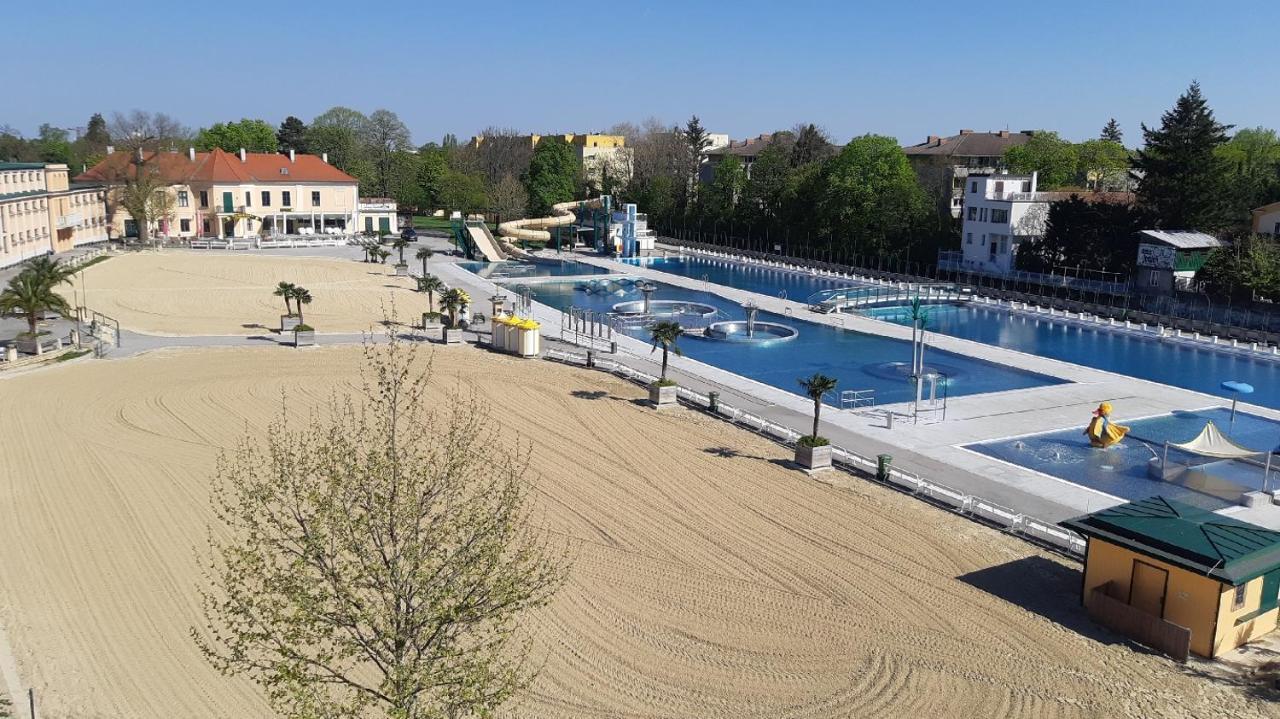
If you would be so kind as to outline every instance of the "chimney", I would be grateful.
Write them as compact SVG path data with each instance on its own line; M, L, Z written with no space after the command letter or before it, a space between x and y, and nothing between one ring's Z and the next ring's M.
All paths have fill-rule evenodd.
M243 147L239 149L239 158L242 163L246 162L246 151Z
M941 137L934 135L930 135L927 139L927 145L932 146L941 146Z
M188 151L188 155L189 161L194 162L196 153L194 147L189 146Z
M1010 135L1010 131L1006 129L1004 130L999 131L999 137L1002 138L1008 138Z
M973 134L973 130L971 129L960 129L959 134L963 136Z
M106 150L106 154L109 155L113 154L113 153L115 149L113 145L107 145Z
M322 153L322 161L327 164L328 164L328 156L327 152L323 152L325 153Z
M1033 170L1031 177L1031 185L1030 189L1031 193L1035 193L1037 191L1038 179L1038 172Z
M290 148L289 153L289 158L291 163L294 163L296 160L295 150L292 148Z

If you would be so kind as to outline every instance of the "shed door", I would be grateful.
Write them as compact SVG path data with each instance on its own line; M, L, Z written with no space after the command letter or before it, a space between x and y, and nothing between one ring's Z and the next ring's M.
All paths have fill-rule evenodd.
M378 217L379 231L380 233L385 235L390 233L390 219L386 217Z
M1130 605L1150 615L1162 618L1168 577L1167 571L1138 560L1134 560L1130 590Z

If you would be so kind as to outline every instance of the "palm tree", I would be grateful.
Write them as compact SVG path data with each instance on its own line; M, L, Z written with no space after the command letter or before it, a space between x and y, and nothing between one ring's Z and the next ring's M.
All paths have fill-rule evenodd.
M799 379L799 383L806 395L814 401L813 430L811 436L814 440L818 439L820 413L823 396L833 391L837 385L837 379L816 372L812 377Z
M450 327L457 327L457 313L470 304L470 297L465 291L459 288L452 288L443 293L441 302L442 308L448 312L450 319Z
M391 254L391 252L385 249L379 247L376 251L378 257L381 264L385 264L386 260Z
M392 247L398 251L398 266L406 265L404 257L404 250L410 244L410 240L402 236L397 238L391 243Z
M306 288L300 287L296 287L293 294L293 298L297 304L297 312L299 320L299 325L306 325L303 316L302 306L311 303L313 299L310 293Z
M423 276L427 276L427 260L432 257L434 253L429 247L421 247L416 253L415 257L422 262Z
M428 294L430 309L434 312L434 294L437 292L443 292L447 290L445 283L436 275L427 274L418 280L418 289Z
M283 298L286 304L286 313L289 317L293 315L290 303L294 296L295 291L298 289L296 285L292 283L281 281L273 293L274 296Z
M651 353L661 346L662 354L661 374L660 381L665 383L667 381L668 353L672 352L679 356L683 356L680 348L676 346L677 339L685 332L679 323L671 321L660 321L650 326L650 331L653 348Z
M5 289L0 294L0 313L10 313L19 312L26 317L31 338L36 339L38 335L38 320L44 311L52 310L64 315L71 314L71 309L65 298L54 291L55 284L50 284L48 277L27 269L12 278Z
M41 256L28 262L24 270L33 273L40 281L45 283L51 288L71 281L74 271L53 258L49 256Z

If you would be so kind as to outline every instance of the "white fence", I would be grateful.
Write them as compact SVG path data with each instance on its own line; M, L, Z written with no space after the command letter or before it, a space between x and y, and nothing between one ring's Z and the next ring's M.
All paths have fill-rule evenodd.
M935 504L1006 530L1016 535L1056 549L1078 558L1083 558L1086 547L1085 538L1071 531L977 496L967 494L957 489L923 479L918 475L890 466L887 483L914 495L926 498ZM717 401L716 413L723 418L786 444L793 444L803 435L791 429ZM876 477L878 461L833 444L833 465L840 469L865 476ZM596 359L593 365L631 381L647 385L658 378L612 360ZM584 365L586 357L553 349L544 349L545 358L570 364ZM709 409L711 405L710 398L683 387L678 387L678 396L689 404Z

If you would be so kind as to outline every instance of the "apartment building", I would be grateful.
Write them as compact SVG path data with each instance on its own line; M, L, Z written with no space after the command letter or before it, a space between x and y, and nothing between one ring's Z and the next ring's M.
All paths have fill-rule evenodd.
M1004 154L1009 148L1025 144L1034 135L1032 131L1011 132L1007 130L992 132L978 132L963 128L956 136L928 136L925 142L903 148L922 185L937 203L940 215L960 218L965 198L965 181L971 175L991 174L1005 169Z
M38 256L64 252L77 246L106 241L108 237L103 187L91 184L73 184L69 182L69 172L66 164L26 163L0 163L0 267L7 267Z
M1041 237L1045 234L1049 203L1053 198L1049 193L1037 193L1037 173L1029 175L987 174L970 174L966 176L967 188L964 198L964 211L962 237L963 266L976 271L1003 273L1013 269L1017 247L1020 243Z
M285 234L355 233L362 229L357 179L329 164L326 156L293 153L229 153L219 149L200 153L191 148L184 152L145 152L138 156L109 150L106 159L76 178L106 185L106 209L113 237L138 236L137 222L119 203L124 183L140 171L158 173L166 187L167 200L157 203L148 228L153 235L180 238L206 237L247 238Z
M606 174L612 178L625 182L632 178L634 150L625 146L625 136L593 133L568 133L555 135L541 135L535 134L519 137L521 142L528 142L530 147L536 147L541 140L548 137L558 137L564 140L574 151L581 165L584 179L589 185L600 187ZM485 136L480 135L471 137L470 146L475 149L480 148L486 140Z

